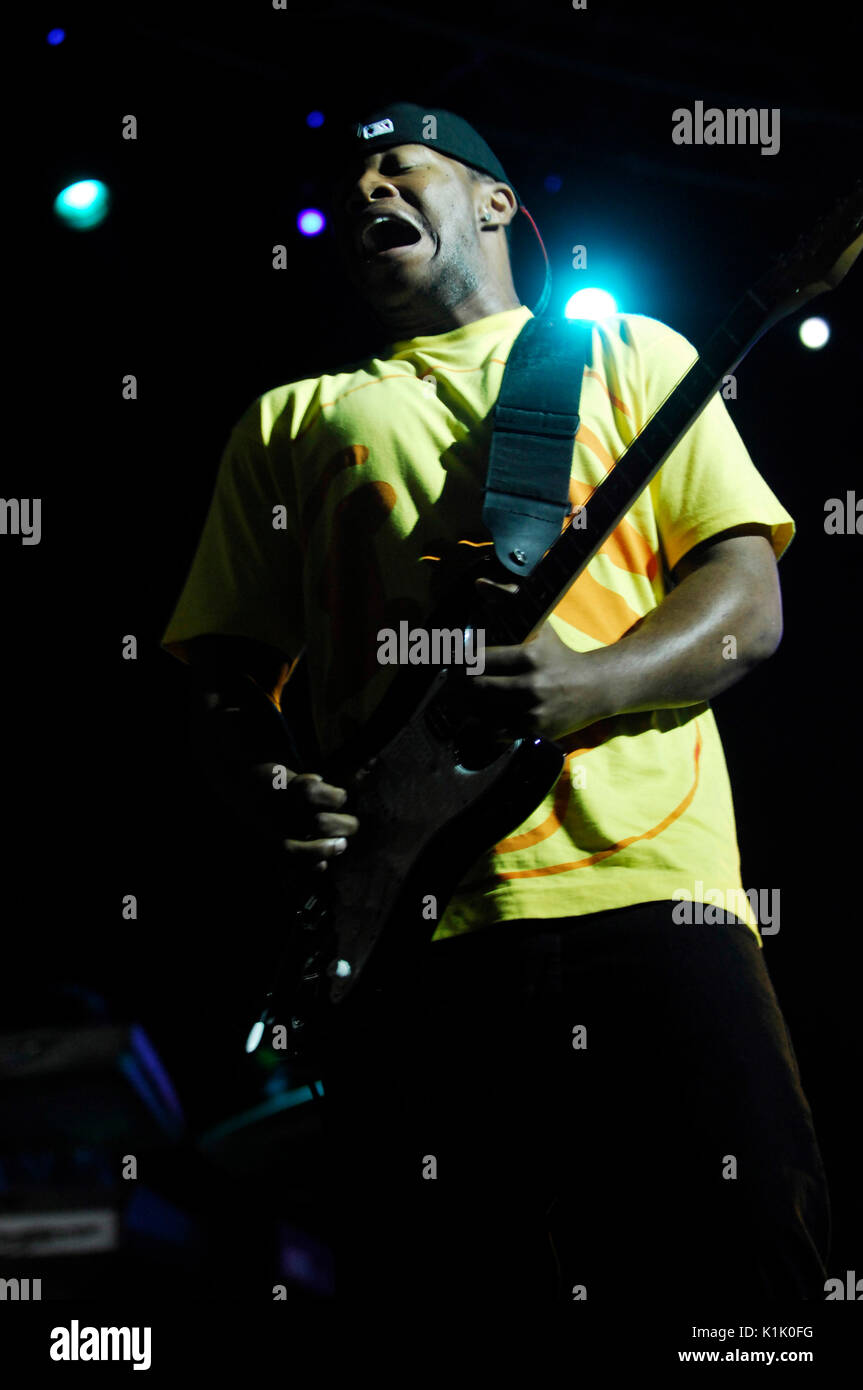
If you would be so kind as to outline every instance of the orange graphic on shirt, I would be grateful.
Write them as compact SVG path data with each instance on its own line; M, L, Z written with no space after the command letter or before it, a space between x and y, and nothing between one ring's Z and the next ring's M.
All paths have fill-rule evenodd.
M564 766L557 784L552 809L548 817L533 830L506 838L495 846L495 852L501 854L519 851L548 838L563 826L568 811L573 789L569 769L571 760L598 746L610 737L614 724L613 719L603 719L565 738L557 740L558 744L566 754Z
M658 561L655 553L646 540L624 517L600 548L599 553L605 555L616 566L630 573L642 575L652 581L657 571ZM569 495L571 503L576 507L584 505L598 488L572 479L570 483Z
M555 615L592 638L607 645L617 641L643 618L624 598L595 579L588 566L553 609ZM643 576L652 581L657 571L657 557L648 543L624 517L597 553L605 556L617 567L631 574ZM596 486L571 479L569 493L571 504L576 507L584 505L596 491ZM577 438L597 454L602 447L595 448L580 428ZM613 467L613 461L601 450L603 458ZM570 517L564 526L573 524Z
M369 449L362 445L353 445L337 453L331 457L313 486L302 508L300 523L300 534L303 551L307 549L313 526L323 508L327 493L334 479L347 468L364 464L369 459Z
M638 842L655 838L682 816L692 803L699 784L702 741L699 726L695 721L694 771L693 780L689 790L678 805L656 824L648 829L625 838L601 850L577 860L533 869L500 871L495 873L493 881L538 877L576 870L599 863Z

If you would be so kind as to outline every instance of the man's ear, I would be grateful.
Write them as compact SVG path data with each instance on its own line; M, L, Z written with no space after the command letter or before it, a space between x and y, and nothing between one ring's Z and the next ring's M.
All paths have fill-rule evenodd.
M518 212L518 205L516 197L511 188L504 184L496 184L487 198L488 205L496 215L496 220L499 225L507 226L512 222Z

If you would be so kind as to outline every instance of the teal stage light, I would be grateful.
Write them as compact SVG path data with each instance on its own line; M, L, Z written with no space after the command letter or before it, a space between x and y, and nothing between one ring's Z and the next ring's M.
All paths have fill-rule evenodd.
M605 290L597 288L584 288L573 294L566 303L564 314L567 319L588 320L599 320L616 314L618 310L614 297Z
M59 193L54 202L54 212L69 229L88 230L98 225L107 217L110 201L109 189L100 180L86 179L70 184Z

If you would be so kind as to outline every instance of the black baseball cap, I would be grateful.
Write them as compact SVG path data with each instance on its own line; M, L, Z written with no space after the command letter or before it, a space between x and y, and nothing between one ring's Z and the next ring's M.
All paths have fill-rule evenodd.
M351 123L337 138L338 153L344 150L345 163L353 154L357 157L403 144L427 145L438 152L472 167L509 186L520 203L517 191L496 156L482 136L463 118L445 109L397 101L370 113L361 120Z

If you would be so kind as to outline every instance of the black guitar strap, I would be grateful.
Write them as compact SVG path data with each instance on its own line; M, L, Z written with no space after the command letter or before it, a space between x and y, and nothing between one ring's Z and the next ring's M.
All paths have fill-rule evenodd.
M584 367L590 352L592 321L532 318L527 321L510 351L492 418L493 429L482 519L494 540L497 559L514 574L528 575L559 535L570 506L569 494L574 438L579 426L579 405Z

